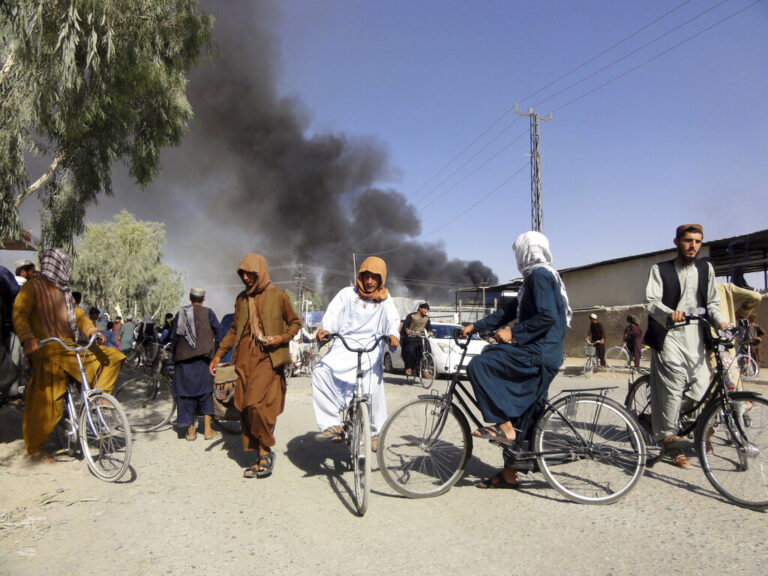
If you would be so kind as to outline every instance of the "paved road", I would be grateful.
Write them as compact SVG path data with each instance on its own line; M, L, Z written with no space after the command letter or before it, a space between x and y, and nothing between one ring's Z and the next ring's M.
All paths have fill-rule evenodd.
M0 411L0 574L36 575L104 573L115 574L479 574L616 574L768 574L767 515L729 505L710 486L693 457L694 468L684 471L662 463L651 469L628 496L612 506L587 506L570 503L553 491L539 474L524 478L520 490L478 490L471 485L501 465L500 450L478 441L465 478L447 494L433 499L410 500L397 496L375 472L369 512L362 519L353 514L343 447L315 443L309 383L305 377L290 380L286 410L278 422L276 471L270 480L243 480L242 468L248 461L233 435L212 442L179 440L171 429L135 437L132 477L117 485L97 481L80 461L32 465L22 458L18 413L7 407ZM603 384L619 386L614 393L620 400L626 387L624 375L600 373L588 380L565 371L555 380L552 391ZM386 378L390 410L421 392L395 376Z

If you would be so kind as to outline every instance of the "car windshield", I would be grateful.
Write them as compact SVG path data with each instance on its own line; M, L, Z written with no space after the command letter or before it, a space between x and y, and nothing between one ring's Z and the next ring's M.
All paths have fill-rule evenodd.
M435 338L440 339L453 339L454 330L461 329L461 326L454 324L433 324L432 329ZM478 339L478 335L473 334L472 339Z

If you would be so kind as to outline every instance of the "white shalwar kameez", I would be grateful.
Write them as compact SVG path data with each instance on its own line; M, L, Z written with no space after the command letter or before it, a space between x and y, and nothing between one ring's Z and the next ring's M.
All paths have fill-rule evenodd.
M361 299L353 286L341 290L330 303L323 319L322 328L332 333L341 333L351 348L368 347L374 339L381 335L398 336L400 318L391 297L379 302ZM340 424L340 411L346 408L354 393L357 365L357 354L347 350L340 340L333 340L329 351L316 366L312 375L313 405L317 423L321 430ZM387 415L381 358L385 343L381 344L371 352L362 356L363 382L363 392L371 395L371 419L373 436L379 433L386 420Z
M650 378L652 424L656 441L678 433L678 417L682 405L689 406L700 399L706 391L709 382L710 372L706 359L705 345L701 330L708 329L693 322L687 325L676 326L668 330L661 352L652 351ZM662 281L657 265L652 267L646 291L647 312L664 327L669 315L676 310L684 311L697 308L698 271L695 265L685 266L675 262L675 267L681 290L681 298L675 309L671 309L662 303ZM725 320L719 310L719 296L716 289L714 272L710 264L706 309L711 320L718 324Z

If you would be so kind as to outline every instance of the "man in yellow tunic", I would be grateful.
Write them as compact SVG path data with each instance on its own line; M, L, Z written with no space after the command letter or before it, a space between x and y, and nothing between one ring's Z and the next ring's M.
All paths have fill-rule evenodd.
M63 398L66 393L66 379L67 374L79 381L80 375L76 355L63 349L58 343L52 342L41 348L38 341L51 337L57 337L71 344L76 341L78 332L89 338L97 329L81 308L75 306L69 286L72 274L71 262L68 255L58 247L42 251L40 259L41 269L39 275L28 280L20 290L15 301L13 311L13 324L26 355L30 358L32 369L31 378L27 388L23 424L23 434L28 456L48 458L42 451L47 438L63 415ZM93 353L86 354L83 359L87 377L92 386L111 392L117 378L124 355L116 350L100 347L98 353L104 361L101 372L96 380L98 368L102 365ZM99 334L100 341L103 345L103 336Z

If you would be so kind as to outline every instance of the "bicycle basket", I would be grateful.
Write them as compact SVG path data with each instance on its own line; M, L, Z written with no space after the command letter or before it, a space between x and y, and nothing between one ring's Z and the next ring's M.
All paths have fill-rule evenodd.
M585 346L585 354L588 356L594 356L596 352L596 350L595 346L590 344Z

